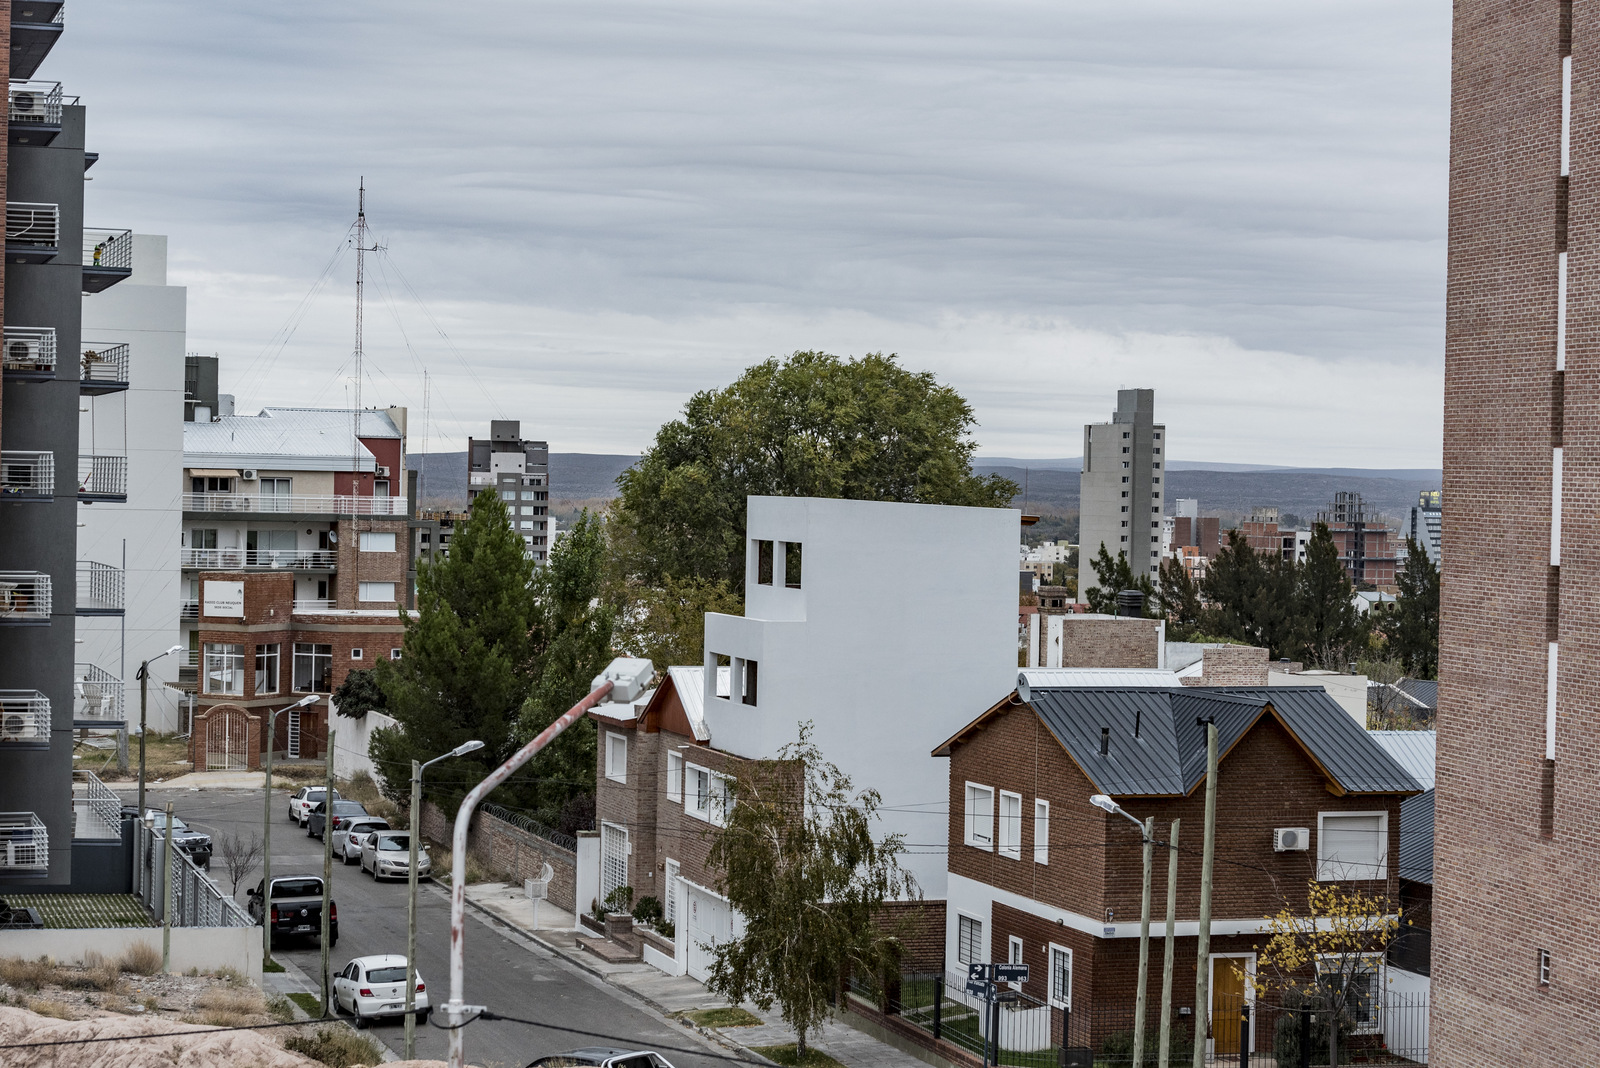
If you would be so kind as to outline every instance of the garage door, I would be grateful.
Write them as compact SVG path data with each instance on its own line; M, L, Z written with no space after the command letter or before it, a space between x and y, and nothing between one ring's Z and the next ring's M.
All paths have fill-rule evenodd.
M687 972L691 977L703 982L709 978L715 945L732 939L729 907L725 901L711 893L691 885L687 886L688 926Z

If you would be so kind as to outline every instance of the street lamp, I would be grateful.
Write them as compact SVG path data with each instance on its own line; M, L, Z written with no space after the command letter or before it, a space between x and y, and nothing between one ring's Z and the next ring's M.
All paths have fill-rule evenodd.
M1122 808L1113 798L1104 794L1095 794L1089 800L1090 804L1111 814L1121 815L1140 828L1143 847L1143 872L1138 974L1133 1042L1132 1068L1143 1068L1149 956L1149 938L1151 903L1151 877L1153 857L1154 816L1142 822Z
M418 879L418 862L422 773L425 768L441 761L460 756L484 748L482 740L471 740L442 755L424 763L412 762L409 838L407 978L405 1009L405 1060L414 1060L416 971L416 914Z
M276 717L283 712L299 709L317 703L319 695L311 694L284 708L272 712L269 717L269 728L266 735L263 834L264 838L262 898L263 956L264 962L271 959L271 933L270 910L271 886L270 834L272 801L272 762ZM331 814L332 807L330 802L328 809ZM331 801L331 793L327 800Z
M143 819L145 806L146 768L146 744L147 690L149 665L160 658L182 651L183 646L175 645L162 653L142 661L137 671L137 677L140 683L140 710L138 804L139 818Z

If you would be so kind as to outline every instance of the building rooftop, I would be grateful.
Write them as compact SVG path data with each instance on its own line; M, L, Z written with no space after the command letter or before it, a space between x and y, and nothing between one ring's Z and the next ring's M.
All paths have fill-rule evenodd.
M1398 874L1400 878L1429 885L1433 884L1433 864L1435 808L1435 790L1430 788L1422 793L1406 799L1401 804L1398 858Z
M255 416L225 416L206 423L184 423L184 458L186 467L234 467L249 460L256 466L293 470L350 470L359 449L359 470L372 470L378 462L353 434L353 411L343 409L264 408ZM360 413L360 437L372 439L403 439L403 435L386 411L368 409Z
M1423 787L1430 790L1435 786L1436 732L1432 731L1416 730L1412 731L1370 731L1369 735L1393 757Z

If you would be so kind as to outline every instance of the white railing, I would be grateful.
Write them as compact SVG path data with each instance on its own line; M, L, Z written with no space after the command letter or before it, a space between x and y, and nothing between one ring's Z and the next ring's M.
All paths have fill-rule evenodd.
M52 597L51 576L36 572L0 571L0 623L17 623L35 621L48 621L52 613Z
M134 890L158 922L163 918L167 897L161 869L165 866L172 881L172 925L182 927L250 927L256 925L248 914L214 882L180 849L165 850L164 834L140 820L134 834ZM163 853L169 862L163 866Z
M0 500L10 497L52 497L54 492L54 456L52 452L6 451L0 452Z
M45 826L36 814L29 812L0 813L0 870L45 870L48 866L48 836Z
M51 725L51 712L49 699L38 690L0 690L0 744L24 742L49 742Z
M128 381L130 352L128 343L84 346L80 366L80 381L87 382L124 383Z
M36 80L10 82L9 91L9 123L44 126L61 124L63 99L62 83Z
M180 567L191 569L233 570L257 568L266 569L300 569L335 570L337 553L333 550L301 550L279 549L254 550L233 548L215 549L180 549Z
M54 373L57 361L56 334L54 328L37 328L6 325L3 332L3 365L6 372Z
M132 230L92 229L86 227L83 231L83 267L90 268L129 270L132 266Z
M182 603L180 610L180 617L184 619L197 619L199 614L199 601L186 601Z
M292 612L311 612L333 610L336 602L332 599L298 599L293 600Z
M101 833L89 837L108 838L120 837L122 818L121 814L122 802L120 797L100 780L93 772L86 769L74 769L74 779L85 786L83 792L74 794L74 806L86 809L94 823L98 824Z
M74 721L100 721L118 723L124 721L124 696L125 686L122 680L99 666L92 664L79 663L75 665L74 706Z
M80 614L117 614L122 612L124 607L124 572L119 568L99 562L79 560L77 564L77 609Z
M127 497L127 458L123 456L113 456L80 454L78 458L77 492L80 497Z
M407 497L306 496L302 495L239 493L190 493L183 495L182 509L188 512L299 513L341 515L386 515L403 517L407 515Z
M52 203L8 202L6 206L6 245L53 249L58 247L59 237L59 205ZM13 107L15 100L15 90L13 90Z

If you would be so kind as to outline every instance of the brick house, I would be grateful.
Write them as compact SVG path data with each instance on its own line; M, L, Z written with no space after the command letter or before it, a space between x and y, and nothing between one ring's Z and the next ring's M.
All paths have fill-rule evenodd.
M1064 1009L1078 1014L1073 1041L1130 1028L1136 985L1142 853L1137 827L1089 805L1091 794L1108 793L1138 818L1154 817L1161 836L1172 819L1181 818L1174 1005L1192 1014L1204 806L1205 734L1196 717L1214 716L1221 734L1211 952L1213 1004L1253 996L1231 965L1253 974L1261 917L1304 902L1308 880L1338 879L1395 901L1399 892L1396 866L1402 800L1420 791L1417 783L1320 688L1086 687L1029 685L1026 672L1020 687L933 750L950 761L948 885L945 964L948 989L959 991L969 962L1017 960L1032 966L1024 993L1049 1008L1047 1041L1060 1045ZM1274 833L1277 828L1306 828L1310 849L1279 852ZM1155 880L1152 914L1159 921L1165 910L1165 880ZM1156 942L1153 991L1158 999L1161 950ZM1255 1049L1271 1036L1257 1029Z

